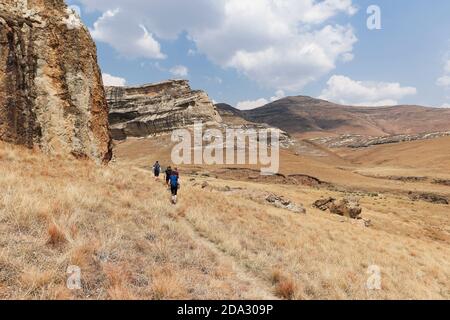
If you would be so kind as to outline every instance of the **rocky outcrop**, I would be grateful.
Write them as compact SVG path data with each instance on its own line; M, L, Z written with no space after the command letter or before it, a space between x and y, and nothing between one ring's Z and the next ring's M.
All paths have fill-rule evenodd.
M48 153L59 154L71 154L78 157L95 159L99 162L108 162L111 157L111 142L108 125L108 109L96 56L96 48L87 29L83 26L78 16L66 6L63 0L0 0L0 139L12 143L24 145L31 148L37 146Z
M110 113L109 117L113 138L117 140L123 140L129 137L144 137L155 134L169 132L175 129L183 128L193 124L197 121L202 121L204 125L221 123L221 118L213 104L206 93L202 91L192 91L187 80L170 80L163 82L136 87L107 87L106 90L108 103L110 107Z
M395 135L375 137L370 136L358 135L343 135L336 137L325 137L310 139L311 142L319 144L324 145L330 148L338 148L345 147L357 149L358 148L365 148L377 145L392 144L404 142L416 141L421 140L427 140L450 136L450 130L445 132L424 133L420 134L409 134Z

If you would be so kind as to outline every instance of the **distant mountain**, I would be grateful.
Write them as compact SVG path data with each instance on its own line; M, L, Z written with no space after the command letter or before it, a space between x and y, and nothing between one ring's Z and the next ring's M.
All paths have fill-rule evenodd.
M245 117L244 113L240 110L235 108L228 104L222 103L220 103L215 105L216 108L219 114L222 118L224 122L224 123L237 125L246 124L248 121L244 119L246 118Z
M252 122L265 123L283 130L291 134L297 135L311 133L340 134L356 134L376 136L406 134L412 134L428 132L450 131L450 109L429 108L420 106L406 105L387 107L358 107L341 105L322 100L304 96L284 98L253 110L243 111L227 107L228 112Z

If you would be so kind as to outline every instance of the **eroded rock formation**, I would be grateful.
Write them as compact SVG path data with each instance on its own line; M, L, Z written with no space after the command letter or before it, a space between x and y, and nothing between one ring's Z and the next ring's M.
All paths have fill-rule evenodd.
M72 154L78 157L95 159L99 162L107 162L111 157L111 142L108 125L108 107L106 101L99 68L97 64L96 49L88 30L84 27L76 13L67 7L63 0L0 0L0 140L32 147L37 146L49 153L58 154Z
M144 137L155 134L169 132L175 129L184 128L195 123L197 121L201 121L206 125L210 124L214 125L222 122L221 118L213 104L206 93L202 91L192 91L187 80L171 80L163 82L136 87L107 87L106 90L110 111L109 117L111 126L112 137L117 140L122 140L128 137Z

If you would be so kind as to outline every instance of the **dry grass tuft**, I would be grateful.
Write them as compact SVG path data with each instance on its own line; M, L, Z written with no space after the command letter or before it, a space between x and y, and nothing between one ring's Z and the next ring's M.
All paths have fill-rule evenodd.
M296 285L293 279L282 279L276 284L275 291L276 295L281 298L288 300L292 300L295 298L296 292Z
M52 223L48 228L48 232L49 238L47 242L47 244L48 244L55 247L59 246L64 245L67 241L66 237L59 227L56 224Z
M281 270L275 268L272 272L270 277L273 285L275 286L275 292L276 296L280 297L280 298L288 300L292 300L296 297L297 287L294 280L290 277L285 276Z
M152 297L154 300L158 300L171 299L169 300L178 299L182 299L186 294L179 282L176 276L170 275L164 274L166 275L159 275L154 278L151 285Z

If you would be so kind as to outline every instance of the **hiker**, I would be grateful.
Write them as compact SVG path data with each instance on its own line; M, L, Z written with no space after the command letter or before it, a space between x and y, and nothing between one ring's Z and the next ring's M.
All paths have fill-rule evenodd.
M161 167L158 160L157 162L156 160L156 162L153 167L154 177L155 175L155 180L158 180L159 178L160 173L161 171Z
M170 186L170 177L172 173L172 169L170 165L166 170L165 173L165 178L166 184L169 188Z
M172 197L172 203L175 204L177 203L177 193L180 186L179 181L179 174L177 170L176 168L175 171L172 171L169 180Z

